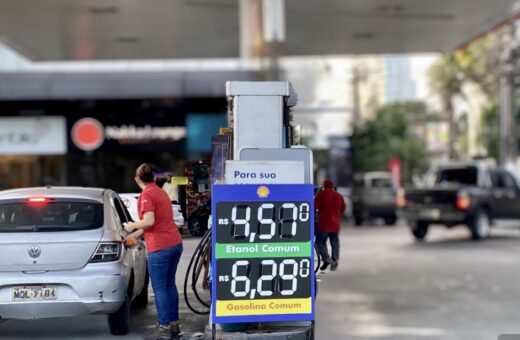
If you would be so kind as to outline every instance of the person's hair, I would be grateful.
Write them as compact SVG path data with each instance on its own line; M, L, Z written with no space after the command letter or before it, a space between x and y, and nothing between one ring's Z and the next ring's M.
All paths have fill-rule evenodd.
M136 175L139 179L145 183L150 183L154 181L154 170L152 165L148 163L142 163L136 170Z

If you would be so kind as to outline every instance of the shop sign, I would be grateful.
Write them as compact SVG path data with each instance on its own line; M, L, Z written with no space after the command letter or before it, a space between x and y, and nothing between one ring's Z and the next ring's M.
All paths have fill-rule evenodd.
M186 138L186 128L178 126L150 126L152 125L137 126L133 124L115 125L103 125L98 119L87 117L79 120L73 124L71 131L71 139L74 145L81 150L86 151L93 151L99 148L105 143L114 143L118 145L133 144L164 143L176 142Z
M43 117L0 117L0 155L63 155L67 153L66 121L64 117L58 116L47 116Z

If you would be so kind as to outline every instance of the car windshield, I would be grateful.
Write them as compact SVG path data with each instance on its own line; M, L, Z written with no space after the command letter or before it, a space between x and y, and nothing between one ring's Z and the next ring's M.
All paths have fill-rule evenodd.
M101 203L79 202L51 202L44 204L33 204L24 202L10 203L0 203L0 232L25 232L56 231L86 230L100 228L103 224L103 207Z
M477 185L477 168L472 166L469 167L455 168L440 169L437 173L435 179L435 184L454 184Z

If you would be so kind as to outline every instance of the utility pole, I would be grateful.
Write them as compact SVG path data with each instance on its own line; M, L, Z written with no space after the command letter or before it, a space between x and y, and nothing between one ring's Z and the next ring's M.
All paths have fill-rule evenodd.
M360 111L360 84L362 80L361 75L361 70L355 65L352 70L351 84L352 90L352 98L353 104L352 108L353 112L353 123L354 125L359 123L361 118Z
M515 24L512 24L509 31L506 34L504 48L500 60L499 97L499 113L500 117L499 132L499 144L500 166L509 166L514 164L517 156L517 147L516 124L514 114L515 110L514 85L514 80L516 61L516 57Z

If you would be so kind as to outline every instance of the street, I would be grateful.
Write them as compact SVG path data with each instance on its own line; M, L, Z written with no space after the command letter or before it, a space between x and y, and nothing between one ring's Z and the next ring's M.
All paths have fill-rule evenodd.
M482 242L473 242L464 228L449 230L442 228L433 228L425 243L415 243L405 226L392 227L365 225L361 228L343 227L341 235L342 257L338 271L321 273L317 303L317 339L483 339L497 339L500 333L520 333L520 317L517 312L517 296L520 296L520 286L516 284L520 276L517 269L519 265L520 233L515 225L494 229L491 238ZM0 322L0 339L101 339L118 338L110 336L105 316L90 316L65 319L22 321L11 320ZM154 326L156 311L152 300L145 310L133 312L131 333L124 339L138 339ZM205 317L195 317L185 306L181 296L181 317L184 331L191 332L202 331L205 323ZM178 273L178 287L182 293L182 282L187 265L199 238L186 237L184 242L185 248Z
M328 272L320 278L317 305L317 339L451 339L486 340L497 339L499 334L520 334L520 321L517 298L520 294L518 267L520 263L520 234L517 228L493 229L491 239L480 242L470 240L468 231L463 228L448 230L444 228L432 228L425 244L413 241L406 227L363 226L362 228L343 228L341 236L342 258L337 272Z

